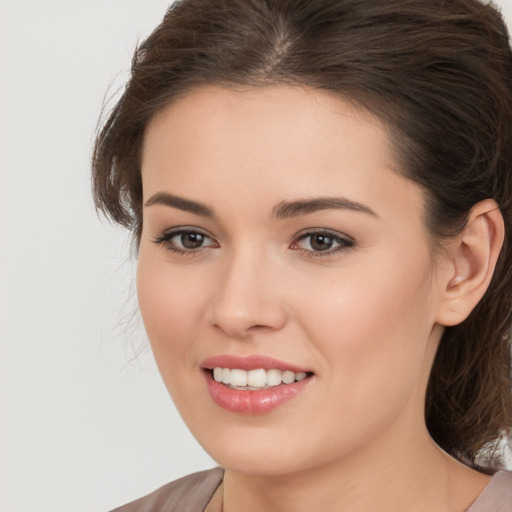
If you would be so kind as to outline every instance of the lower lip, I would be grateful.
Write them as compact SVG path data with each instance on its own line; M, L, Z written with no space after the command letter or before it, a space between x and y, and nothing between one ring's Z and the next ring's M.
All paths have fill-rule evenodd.
M308 377L300 381L289 384L282 384L277 386L255 391L232 389L214 380L210 371L205 371L206 383L211 397L216 404L231 412L253 415L268 412L277 408L300 394L310 382L311 378Z

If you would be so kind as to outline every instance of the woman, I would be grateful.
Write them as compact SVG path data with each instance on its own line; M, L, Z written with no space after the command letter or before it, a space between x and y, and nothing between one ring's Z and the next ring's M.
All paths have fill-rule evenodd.
M138 253L138 297L144 323L162 378L191 432L222 468L184 478L118 510L296 511L307 510L479 512L485 510L512 510L512 474L499 469L498 441L505 439L512 425L510 340L512 259L512 55L505 26L496 10L475 0L316 0L185 0L172 5L161 24L136 52L127 88L97 137L93 162L94 193L98 207L117 222L132 229Z

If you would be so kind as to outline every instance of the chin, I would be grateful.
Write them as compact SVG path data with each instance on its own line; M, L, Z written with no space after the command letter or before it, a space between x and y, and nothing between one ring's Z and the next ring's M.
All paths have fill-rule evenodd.
M304 443L299 443L300 435L290 436L288 432L283 436L281 432L266 428L255 429L238 428L236 432L227 428L221 433L213 429L206 436L196 435L197 440L213 459L224 469L238 473L256 476L284 476L295 472L304 470L315 465L314 457L309 456L304 447Z
M273 454L263 453L257 450L252 450L252 452L222 453L215 457L211 454L215 461L224 469L237 473L254 476L265 477L270 477L285 476L298 471L305 469L290 459L281 457L277 449Z

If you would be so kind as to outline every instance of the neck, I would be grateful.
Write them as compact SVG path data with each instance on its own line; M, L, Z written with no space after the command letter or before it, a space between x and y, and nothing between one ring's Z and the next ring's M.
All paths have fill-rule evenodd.
M385 435L376 443L372 443L358 451L324 465L297 471L287 475L253 475L226 470L224 481L224 505L223 512L271 510L275 512L310 512L315 509L330 512L342 510L357 512L372 510L400 512L414 510L418 512L449 512L465 510L474 500L488 482L489 478L473 471L457 462L439 449L424 429L414 440L395 434L398 438L393 439Z

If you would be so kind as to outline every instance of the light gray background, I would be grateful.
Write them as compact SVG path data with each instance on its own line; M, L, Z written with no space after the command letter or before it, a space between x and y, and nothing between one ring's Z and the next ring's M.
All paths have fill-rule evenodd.
M89 157L96 122L109 84L111 93L124 82L135 42L149 33L161 18L169 2L165 0L0 0L0 463L0 512L77 512L103 511L145 494L171 479L214 464L188 433L166 393L148 351L134 357L146 343L137 318L133 285L134 263L130 261L127 234L96 218L89 192ZM510 25L512 27L512 0L499 0Z

